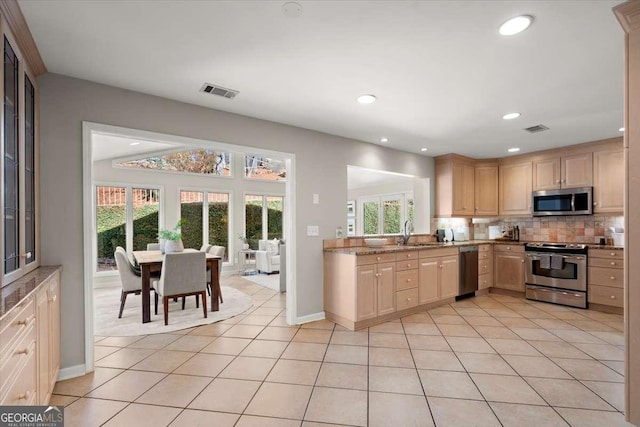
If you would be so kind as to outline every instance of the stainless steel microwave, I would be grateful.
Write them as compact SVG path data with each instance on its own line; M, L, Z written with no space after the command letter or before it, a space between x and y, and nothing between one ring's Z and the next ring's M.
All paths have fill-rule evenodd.
M593 213L593 201L592 199L593 187L582 187L580 188L574 188L554 190L545 190L532 192L532 212L533 216L572 215L589 215Z

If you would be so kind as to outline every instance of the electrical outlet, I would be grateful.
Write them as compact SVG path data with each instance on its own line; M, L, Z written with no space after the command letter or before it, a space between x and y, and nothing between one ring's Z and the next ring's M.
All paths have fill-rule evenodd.
M319 226L307 226L307 236L319 236Z

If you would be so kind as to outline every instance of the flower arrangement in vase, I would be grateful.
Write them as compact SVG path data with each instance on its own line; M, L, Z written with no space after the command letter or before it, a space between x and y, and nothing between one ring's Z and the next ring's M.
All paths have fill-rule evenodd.
M182 219L177 222L175 227L171 230L165 229L161 229L158 234L159 238L160 246L161 253L165 253L180 252L184 251L184 246L181 237L181 227L183 223Z

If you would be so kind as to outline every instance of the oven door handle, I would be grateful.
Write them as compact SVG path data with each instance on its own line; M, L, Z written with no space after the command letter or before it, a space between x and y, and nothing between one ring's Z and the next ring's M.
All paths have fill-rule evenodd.
M546 288L540 288L538 287L534 290L537 291L549 293L560 294L568 296L581 297L582 297L582 294L575 293L562 291L545 289Z
M562 258L566 260L584 260L587 259L583 256L563 255L562 254ZM530 258L533 260L539 260L540 254L536 254L526 253L526 257ZM560 255L550 253L548 255L558 256Z

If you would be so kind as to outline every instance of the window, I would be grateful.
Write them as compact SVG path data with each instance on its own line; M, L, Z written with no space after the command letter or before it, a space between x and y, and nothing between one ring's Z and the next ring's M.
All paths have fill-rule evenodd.
M285 161L266 157L257 154L245 155L245 167L244 173L245 178L276 181L286 181L286 174Z
M6 37L4 43L4 156L4 270L5 274L15 271L20 267L20 229L19 184L20 165L19 146L19 117L18 94L19 63L16 55Z
M133 160L118 162L114 166L126 168L134 168L174 172L224 176L231 176L231 155L229 152L207 149L196 149L160 155Z
M361 216L361 220L356 222L362 223L362 234L367 235L390 234L399 234L403 232L404 223L407 219L413 221L414 215L414 209L413 196L409 193L395 194L365 197L361 198L359 201L360 208L358 210Z
M117 270L114 255L116 247L121 246L128 251L145 250L148 243L157 242L160 219L160 196L161 190L157 188L139 188L142 186L107 186L97 185L96 190L96 234L97 255L95 272L100 272Z
M4 65L3 88L3 126L4 142L2 156L1 174L3 195L1 201L3 217L2 228L3 243L2 252L3 284L7 284L37 267L38 263L36 251L38 235L36 214L37 210L37 197L36 156L36 86L28 75L19 52L14 49L9 38L3 37Z
M283 237L283 217L284 196L260 195L255 195L247 194L245 197L245 234L251 249L258 249L258 241Z
M224 260L228 262L229 244L230 193L181 190L180 195L180 217L183 221L181 230L184 247L199 249L204 243L227 247Z

